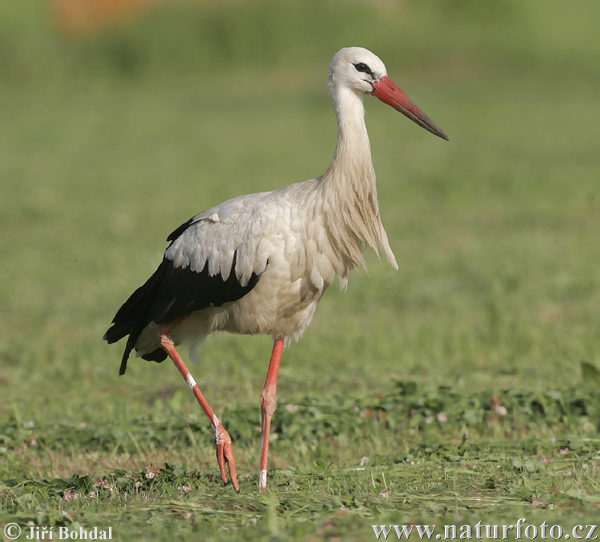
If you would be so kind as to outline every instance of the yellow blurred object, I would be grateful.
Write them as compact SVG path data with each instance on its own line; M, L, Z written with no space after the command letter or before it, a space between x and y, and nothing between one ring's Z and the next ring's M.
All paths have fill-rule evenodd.
M159 0L50 0L50 8L56 25L60 31L66 34L83 34L96 33L111 28L125 20L129 19L150 7L159 4Z

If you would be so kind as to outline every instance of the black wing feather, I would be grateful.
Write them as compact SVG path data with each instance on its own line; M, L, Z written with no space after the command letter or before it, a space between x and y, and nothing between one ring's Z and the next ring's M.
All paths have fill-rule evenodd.
M192 225L195 221L195 217L193 217L187 221L180 226L175 230L167 237L167 241L174 241Z
M240 285L235 273L237 251L233 258L231 270L227 280L223 280L221 274L210 276L208 270L208 261L201 272L194 271L189 268L176 268L172 261L165 257L159 267L146 283L135 291L117 312L111 328L106 332L104 339L109 343L113 343L129 334L120 368L120 375L125 373L128 358L142 332L149 323L163 324L211 306L220 306L226 303L236 301L251 291L258 282L260 275L254 273L245 286ZM152 352L142 355L144 359L160 362L166 358L166 352L160 348ZM192 219L175 230L167 239L172 242L192 224Z

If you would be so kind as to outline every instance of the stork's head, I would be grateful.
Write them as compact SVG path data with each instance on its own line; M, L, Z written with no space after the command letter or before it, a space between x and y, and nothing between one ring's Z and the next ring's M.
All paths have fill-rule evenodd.
M334 57L329 68L329 78L328 83L331 95L335 96L341 89L352 91L359 94L371 94L400 112L430 132L446 140L450 138L424 113L408 97L404 92L389 79L384 63L374 54L366 49L359 47L342 48Z

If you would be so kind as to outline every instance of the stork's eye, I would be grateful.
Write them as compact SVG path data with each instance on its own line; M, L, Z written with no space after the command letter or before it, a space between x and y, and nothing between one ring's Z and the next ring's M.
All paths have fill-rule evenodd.
M354 64L354 65L357 71L369 74L369 75L373 75L372 71L371 70L366 64L362 63L361 63Z

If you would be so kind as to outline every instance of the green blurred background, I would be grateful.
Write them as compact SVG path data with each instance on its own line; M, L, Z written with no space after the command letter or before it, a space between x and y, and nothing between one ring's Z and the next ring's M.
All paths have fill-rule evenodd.
M250 2L164 2L90 20L68 14L68 2L3 2L0 6L0 180L2 338L0 378L5 411L15 404L31 412L45 404L45 413L71 418L104 416L111 402L129 398L120 413L151 408L153 393L182 386L174 368L134 361L126 378L117 378L121 348L105 346L100 340L118 306L158 265L168 233L192 215L235 195L275 188L323 174L335 149L335 121L326 89L327 66L340 47L358 45L371 49L386 62L389 75L451 137L449 144L431 136L381 104L367 98L367 113L384 221L401 268L399 274L369 256L371 279L360 271L353 273L348 294L329 291L301 345L289 348L282 372L281 396L291 400L313 389L377 388L394 376L467 388L530 385L549 387L580 382L579 361L598 362L600 223L598 134L600 70L599 2L554 0L306 1L257 0ZM218 411L228 398L257 404L270 347L268 338L221 337L208 340L201 375Z

